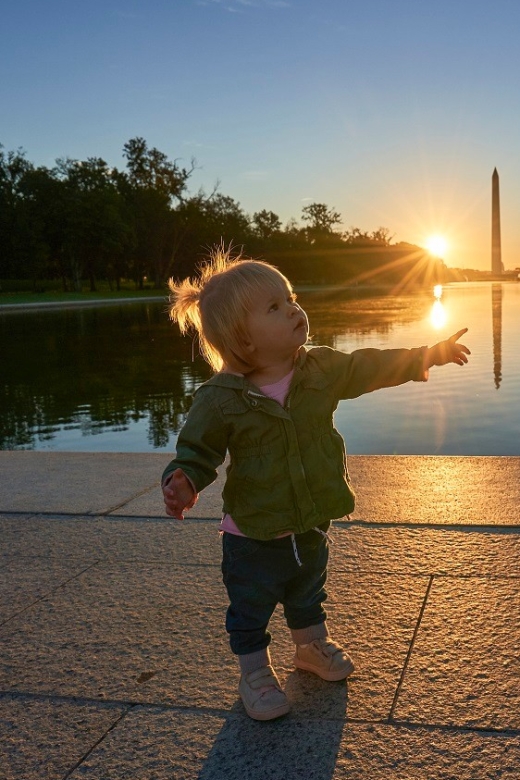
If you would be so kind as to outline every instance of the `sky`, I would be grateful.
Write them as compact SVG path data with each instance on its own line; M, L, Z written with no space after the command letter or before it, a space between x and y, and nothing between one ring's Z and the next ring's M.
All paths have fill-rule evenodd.
M109 165L124 168L123 144L138 135L184 167L195 157L197 167L189 182L189 191L218 191L235 199L249 215L264 209L276 212L284 224L291 218L301 221L302 207L312 202L324 203L342 214L341 230L356 227L369 232L386 226L394 240L424 245L431 234L443 235L448 243L443 257L448 265L484 269L491 268L491 176L496 166L500 177L502 257L506 270L520 265L520 2L509 0L259 0L0 0L0 141L7 150L24 149L31 163L52 167L57 158L102 157Z

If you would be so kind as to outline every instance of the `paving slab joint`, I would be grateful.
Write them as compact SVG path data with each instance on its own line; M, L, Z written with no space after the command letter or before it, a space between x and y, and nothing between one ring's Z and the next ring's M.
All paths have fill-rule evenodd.
M397 704L407 670L423 618L427 603L434 579L434 575L430 575L429 580L412 637L396 689L388 717L387 723L394 724L394 715Z
M93 752L106 738L126 717L136 705L131 705L122 713L118 716L110 726L102 735L83 755L67 772L63 777L62 780L66 780L71 777L74 772L84 763Z
M520 534L520 527L518 524L504 523L468 523L464 524L456 523L440 523L405 521L371 521L358 518L349 520L334 520L334 527L348 530L352 527L357 527L375 529L411 529L409 530L422 529L460 532L473 532L505 534Z
M106 516L115 511L123 507L132 502L138 498L148 493L160 486L160 480L157 481L127 498L121 502L104 510L94 513L97 515L102 516Z
M22 614L33 608L37 604L46 599L53 593L58 591L74 580L78 578L91 569L99 564L101 561L100 559L91 563L83 569L62 582L33 601L25 606L24 608L13 614L0 623L0 628L1 628L11 621L17 618Z

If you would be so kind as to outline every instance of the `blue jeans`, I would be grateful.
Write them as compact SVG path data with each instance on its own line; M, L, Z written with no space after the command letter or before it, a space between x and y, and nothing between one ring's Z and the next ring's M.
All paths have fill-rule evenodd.
M282 604L287 624L290 629L301 629L322 623L327 619L323 604L327 597L325 588L328 558L328 539L314 529L295 536L299 565L290 535L269 541L261 541L224 532L222 537L223 551L222 571L230 602L226 617L226 629L229 633L231 649L236 655L244 655L265 649L271 641L271 636L267 629L269 621L278 603ZM329 523L319 527L324 531L328 529Z

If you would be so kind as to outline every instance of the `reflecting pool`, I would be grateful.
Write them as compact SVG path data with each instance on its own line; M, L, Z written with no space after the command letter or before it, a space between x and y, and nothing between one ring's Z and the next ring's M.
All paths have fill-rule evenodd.
M0 393L0 449L133 452L172 451L194 389L211 374L199 355L192 359L192 342L180 336L165 312L166 301L32 311L0 311L1 388ZM299 290L299 300L310 317L311 343L333 346L345 352L364 347L394 348L430 345L464 327L470 328L463 340L473 352L468 366L432 368L429 383L411 383L340 403L335 420L351 454L423 454L520 455L520 364L517 341L520 330L520 284L514 282L457 284L412 294L379 294L366 290L337 289Z

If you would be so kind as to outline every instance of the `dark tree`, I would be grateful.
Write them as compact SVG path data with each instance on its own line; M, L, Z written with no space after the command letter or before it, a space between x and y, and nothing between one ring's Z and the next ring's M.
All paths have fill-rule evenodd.
M175 202L182 202L182 197L188 180L194 169L193 161L190 169L180 168L175 161L169 161L166 155L155 148L149 148L144 138L137 137L124 144L127 171L119 175L119 188L125 199L129 218L131 220L135 242L132 254L132 274L138 286L142 289L145 276L151 276L155 287L160 288L171 270L175 245L172 216L173 209Z
M262 241L267 243L275 236L281 232L282 224L277 214L272 211L264 210L253 214L252 227Z
M65 199L63 206L62 242L70 276L75 290L80 290L83 278L88 278L91 292L96 290L96 279L112 277L117 285L120 270L118 262L123 246L129 250L132 244L131 227L125 219L125 204L117 186L115 174L102 158L89 158L85 161L64 160L58 162L59 177L64 187Z

